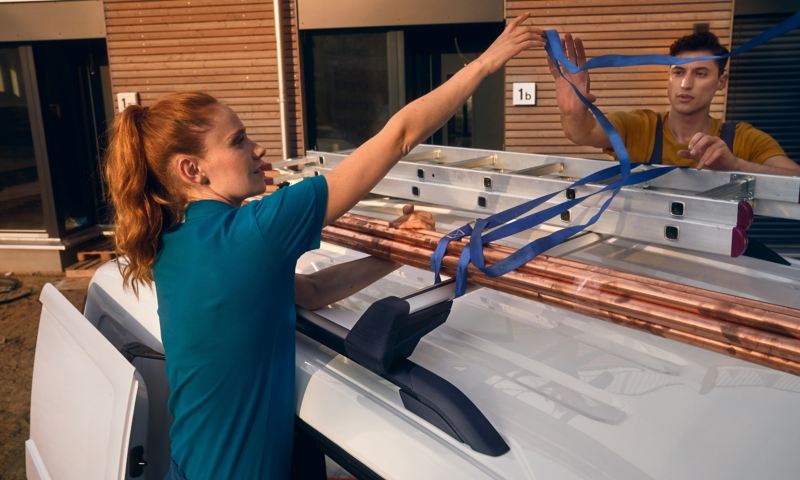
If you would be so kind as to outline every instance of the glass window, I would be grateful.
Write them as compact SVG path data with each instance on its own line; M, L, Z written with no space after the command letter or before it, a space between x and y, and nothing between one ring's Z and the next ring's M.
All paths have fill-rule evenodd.
M315 33L306 37L306 57L313 60L306 64L309 81L309 144L312 148L334 152L357 147L381 129L390 116L389 74L386 32L330 33Z
M407 26L393 29L355 29L335 31L306 31L303 35L306 102L309 148L326 151L338 151L356 147L378 132L393 114L409 101L424 95L439 86L488 47L504 27L501 23L480 24ZM423 142L445 145L497 149L503 149L504 78L502 70L485 79L476 91L444 126Z
M39 182L29 117L29 106L26 100L19 50L15 48L0 48L0 230L44 230L44 222L41 189Z
M33 48L45 137L57 219L60 235L67 235L97 224L98 191L101 184L99 159L102 154L103 138L107 125L105 119L106 110L101 68L108 64L103 39L36 42Z

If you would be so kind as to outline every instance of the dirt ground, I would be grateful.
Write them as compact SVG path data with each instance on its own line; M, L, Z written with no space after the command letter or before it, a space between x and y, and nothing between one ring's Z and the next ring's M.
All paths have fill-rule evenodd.
M67 279L60 274L13 275L22 282L22 290L32 289L31 295L6 303L0 304L0 480L16 480L25 478L25 464L24 443L29 434L29 414L31 382L37 332L41 306L38 299L42 286L46 283L52 283L57 287L82 311L88 279Z
M25 480L25 456L24 443L29 435L31 382L38 324L42 305L37 301L44 283L53 283L79 310L83 310L89 278L65 278L63 274L13 275L22 282L22 290L32 289L31 293L25 297L8 303L0 303L0 480ZM328 479L354 480L346 471L328 459L327 463Z

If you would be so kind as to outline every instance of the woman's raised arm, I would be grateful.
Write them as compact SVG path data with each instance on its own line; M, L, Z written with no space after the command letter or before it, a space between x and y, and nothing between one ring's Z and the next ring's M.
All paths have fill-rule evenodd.
M325 219L326 224L333 221L351 208L380 181L397 161L423 140L428 137L445 123L475 90L483 79L500 68L511 58L524 49L545 45L541 29L521 24L528 18L528 14L523 14L510 22L502 33L480 57L466 66L441 86L408 104L391 118L380 132L359 147L338 166L326 175L328 186L328 201Z

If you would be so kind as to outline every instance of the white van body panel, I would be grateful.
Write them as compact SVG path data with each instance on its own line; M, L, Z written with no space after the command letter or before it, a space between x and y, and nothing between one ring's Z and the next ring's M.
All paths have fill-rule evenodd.
M342 450L383 478L606 479L625 480L695 478L711 479L798 478L800 458L794 451L800 442L800 381L799 377L556 307L487 289L478 289L456 300L447 322L424 337L410 358L458 387L485 415L512 449L498 458L477 453L404 408L395 385L304 335L297 333L296 384L298 416ZM751 259L720 259L647 246L637 246L588 234L577 241L557 247L568 257L694 285L797 307L800 268L770 265ZM123 287L115 262L99 268L89 288L86 317L113 345L131 337L161 352L155 292L145 287L137 298ZM403 296L433 283L430 271L405 266L338 304L315 312L349 329L370 303L390 295ZM325 242L320 249L302 256L296 271L307 273L364 255ZM148 433L148 462L159 467L148 470L147 478L157 478L169 460L167 422L150 422ZM144 372L149 396L166 398L167 385L162 371ZM48 452L40 453L49 469ZM66 478L51 470L52 478ZM38 474L29 468L29 479Z
M40 297L43 307L39 326L33 376L31 404L30 437L26 444L26 462L29 478L55 479L60 480L123 479L124 475L135 400L139 385L134 376L134 368L52 285L46 284Z

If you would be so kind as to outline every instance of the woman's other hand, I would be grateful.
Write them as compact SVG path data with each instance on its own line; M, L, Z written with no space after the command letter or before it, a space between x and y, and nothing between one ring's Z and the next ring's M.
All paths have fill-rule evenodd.
M414 205L408 204L403 207L403 214L404 215L388 223L391 227L401 229L432 230L435 230L435 223L432 214L428 212L414 212Z

